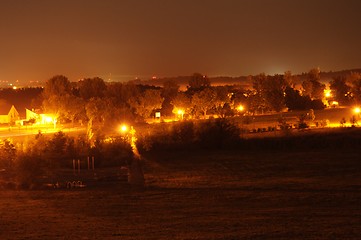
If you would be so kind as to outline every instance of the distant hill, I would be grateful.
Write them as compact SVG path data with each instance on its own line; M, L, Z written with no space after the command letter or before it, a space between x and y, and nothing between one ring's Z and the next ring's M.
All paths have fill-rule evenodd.
M164 82L169 81L175 82L180 86L181 90L185 90L187 87L191 76L180 76L176 77L172 77L156 78L145 80L140 80L140 79L128 81L137 84L156 86L163 86ZM219 76L215 77L209 77L212 86L227 85L238 85L245 88L248 88L252 87L252 82L249 76L230 77L224 76ZM321 82L325 83L329 83L333 78L340 76L346 76L353 72L361 73L361 68L357 69L354 69L337 71L323 72L320 73L321 77ZM294 74L297 84L301 84L307 77L307 72L299 74L295 75Z

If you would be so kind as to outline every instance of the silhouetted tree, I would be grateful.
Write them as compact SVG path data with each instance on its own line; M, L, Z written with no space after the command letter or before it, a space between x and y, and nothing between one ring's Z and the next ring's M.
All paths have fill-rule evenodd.
M349 102L348 92L350 92L351 87L347 85L346 78L343 76L337 76L339 77L335 77L330 83L330 89L333 95L333 98L341 104L348 104Z
M171 103L174 107L172 112L177 115L178 114L178 110L180 110L184 111L184 114L189 114L191 109L191 100L188 96L188 95L183 92L178 92L171 102Z
M161 91L159 90L151 89L147 89L141 94L135 98L133 99L129 99L128 102L133 108L134 109L136 114L140 116L144 119L148 118L153 111L157 109L160 109L162 105L164 99L161 96Z
M164 99L162 106L162 114L168 116L172 115L172 111L174 106L172 105L172 101L177 95L179 91L179 85L178 85L173 81L167 80L169 81L167 81L163 83L163 87L161 95Z
M6 139L4 140L0 140L0 167L1 169L5 168L7 170L12 170L14 163L14 162L16 155L16 151L15 147L13 143Z
M46 113L50 113L54 114L56 118L66 118L69 112L70 107L68 104L73 101L75 97L72 92L71 85L68 79L65 76L59 75L53 77L46 82L43 93L43 102L42 106Z
M303 95L309 95L312 100L315 99L323 99L324 97L324 93L325 85L320 82L320 70L317 68L310 70L305 81L303 81L302 86L304 90L303 93Z
M357 104L360 104L361 102L361 74L359 73L351 73L348 77L348 82L352 83L351 84L351 89L352 97L353 101Z
M59 96L59 97L72 94L71 90L71 84L67 77L66 77L62 75L57 75L47 80L45 84L43 93L44 99L54 96Z
M107 88L106 84L105 84L104 80L98 77L94 77L96 78L87 78L82 80L78 82L79 90L79 95L85 100L89 100L89 99L94 97L101 98L103 97Z
M194 73L191 78L189 82L188 91L192 92L201 90L210 86L210 80L206 76L199 73Z
M267 76L263 73L258 75L253 78L253 93L248 96L248 107L249 111L254 113L258 112L258 111L263 113L263 112L267 110L267 106L264 88L265 82L267 78Z
M310 108L312 100L311 100L309 96L301 96L299 91L294 89L290 87L287 87L285 91L285 103L289 110L305 110Z
M206 118L207 112L215 106L215 101L216 95L214 91L210 88L206 88L202 90L198 92L197 92L192 96L192 100L191 101L194 113L197 115L198 112L201 112L204 118Z
M282 75L276 75L272 76L267 76L266 80L263 83L263 89L265 100L270 109L275 110L273 111L280 112L285 106L285 88L289 86Z

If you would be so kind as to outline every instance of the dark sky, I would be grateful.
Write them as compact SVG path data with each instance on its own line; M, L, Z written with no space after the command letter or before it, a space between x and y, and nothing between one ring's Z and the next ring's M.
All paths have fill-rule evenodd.
M235 76L264 73L270 74L281 73L287 70L297 73L305 72L314 67L320 67L323 71L361 68L361 0L355 0L60 0L0 0L0 80L39 80L43 81L57 74L63 74L73 81L85 77L102 77L106 80L128 80L136 77L145 78L155 75L160 77L169 76L189 75L198 72L212 76L226 75Z

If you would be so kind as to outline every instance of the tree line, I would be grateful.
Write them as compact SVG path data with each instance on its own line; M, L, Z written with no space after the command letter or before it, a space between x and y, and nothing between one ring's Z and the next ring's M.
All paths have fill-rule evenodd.
M112 128L120 122L140 122L153 117L155 112L160 112L162 117L204 118L208 115L216 115L220 117L232 116L238 113L238 106L242 105L244 109L243 113L254 114L270 112L279 112L287 110L298 110L323 109L328 102L335 101L342 105L358 104L361 100L361 74L357 72L335 77L329 82L330 97L326 98L324 94L327 85L321 82L319 69L314 68L309 71L300 85L297 78L290 72L278 75L271 75L261 74L249 77L253 88L247 89L239 85L212 86L208 77L198 73L193 74L190 79L186 90L181 91L179 86L171 81L164 82L162 87L137 84L130 82L123 83L117 82L109 83L98 77L83 79L77 82L70 82L67 77L60 75L55 76L46 81L44 88L38 98L33 100L33 108L41 108L44 112L54 114L62 122L80 122L99 132Z

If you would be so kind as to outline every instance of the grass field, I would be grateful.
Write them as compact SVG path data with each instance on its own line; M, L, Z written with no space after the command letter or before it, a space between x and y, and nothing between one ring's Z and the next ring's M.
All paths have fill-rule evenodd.
M335 150L331 152L325 150L312 152L251 152L233 151L166 152L144 155L144 169L146 181L145 190L133 189L124 182L111 182L100 187L95 185L80 189L18 190L0 190L0 239L205 239L328 239L359 239L361 230L361 160L359 160L359 150L349 151Z

